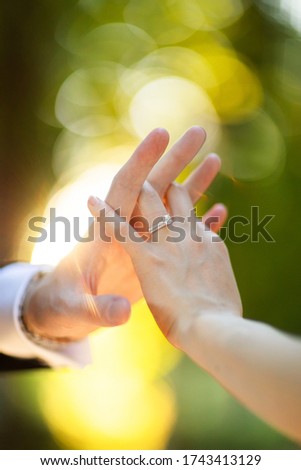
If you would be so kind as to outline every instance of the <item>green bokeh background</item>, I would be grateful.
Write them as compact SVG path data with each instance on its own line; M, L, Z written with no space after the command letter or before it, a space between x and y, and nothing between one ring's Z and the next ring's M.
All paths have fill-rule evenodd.
M261 215L270 214L276 215L268 227L276 243L265 242L237 244L227 241L247 317L265 322L290 333L301 335L300 306L301 252L300 245L301 169L300 149L301 83L300 32L275 2L251 0L243 3L245 12L229 25L222 25L221 33L229 40L234 51L241 55L260 81L264 95L261 107L276 125L285 146L285 157L274 171L262 178L234 178L226 171L219 176L209 192L206 206L221 200L229 207L230 216L237 214L249 217L251 206L259 206ZM2 259L12 259L20 254L18 244L24 230L24 223L38 197L41 209L58 177L52 163L54 143L62 130L62 125L55 116L54 109L55 98L64 80L75 70L84 66L89 59L80 49L80 38L89 31L103 24L125 21L124 9L130 3L135 14L135 2L101 0L78 1L39 0L1 2L0 12L1 97L0 119L1 125L0 184L1 206L0 248ZM242 407L217 384L185 357L167 379L177 394L178 418L168 445L172 449L297 449L297 445L263 423ZM42 372L36 372L0 375L0 449L54 449L59 447L50 434L35 404L34 396L35 384ZM245 117L234 122L224 121L221 116L221 126L225 136L231 136L231 144L221 141L218 150L222 157L233 158L233 169L244 156L244 135ZM157 2L145 2L145 17L138 26L155 38L158 25L151 17L156 15ZM190 36L178 41L175 45L195 50L199 45L203 47L212 31L205 32L196 29ZM160 4L165 39L157 40L156 48L164 47L168 41L168 22L164 23L167 1L162 0ZM136 56L140 59L150 51L137 46ZM115 139L121 141L124 128ZM24 250L24 257L29 259L30 253ZM101 54L101 42L95 45ZM262 145L259 139L254 151ZM97 49L90 56L97 57Z

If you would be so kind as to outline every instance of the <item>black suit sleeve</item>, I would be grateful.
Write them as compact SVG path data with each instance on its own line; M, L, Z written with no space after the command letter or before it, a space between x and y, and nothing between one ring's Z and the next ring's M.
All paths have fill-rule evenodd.
M20 359L4 355L5 354L0 354L0 373L3 372L8 372L26 370L44 368L49 368L48 366L41 363L37 360Z

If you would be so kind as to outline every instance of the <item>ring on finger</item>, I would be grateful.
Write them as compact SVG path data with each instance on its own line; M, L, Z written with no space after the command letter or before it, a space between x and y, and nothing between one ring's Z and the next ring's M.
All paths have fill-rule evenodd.
M153 234L163 228L166 227L172 223L172 217L168 214L166 214L160 218L161 219L149 228L149 234Z

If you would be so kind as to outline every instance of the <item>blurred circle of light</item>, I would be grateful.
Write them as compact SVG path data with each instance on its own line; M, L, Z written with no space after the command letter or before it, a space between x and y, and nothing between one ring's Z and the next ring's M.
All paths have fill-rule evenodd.
M127 65L139 59L156 48L156 43L153 38L142 29L135 25L122 22L106 23L95 28L96 25L105 21L103 17L96 20L93 19L93 15L85 14L85 8L78 4L64 15L59 22L56 33L56 37L61 46L70 52L73 56L71 62L73 64L80 64L80 66L96 66L104 60L113 61Z
M183 24L174 14L172 6L169 6L169 2L158 0L130 0L125 7L124 12L124 17L127 22L138 26L147 32L156 40L159 45L164 45L177 43L183 41L188 38L194 33L193 29Z
M112 96L114 95L114 85L116 82L118 74L118 70L115 64L106 63L100 67L84 70L78 70L69 76L62 85L57 95L55 109L58 120L68 129L74 133L85 136L94 136L107 134L113 131L117 125L116 120L112 114L111 105Z
M176 405L173 391L167 385L162 377L175 366L179 358L179 354L164 338L147 309L145 302L140 302L133 310L131 321L122 327L107 329L94 334L91 340L94 361L93 365L80 372L58 372L47 375L39 386L40 406L46 423L56 439L66 448L99 449L148 449L165 448L173 427L176 415Z
M106 1L100 0L102 1L96 0L78 0L78 5L85 11L94 18L99 21L103 19L104 11L106 5Z
M138 143L136 138L126 133L116 133L104 136L88 137L76 135L65 129L59 135L55 143L53 153L53 170L56 176L60 178L60 181L65 181L73 179L86 170L101 163L125 163L132 153L135 146Z
M94 333L91 338L94 363L83 371L58 372L47 375L39 386L40 406L46 422L53 435L64 447L88 449L152 449L165 448L175 421L176 407L174 393L163 380L163 376L177 364L180 354L164 339L147 308L145 302L141 302L134 307L131 320L124 326Z
M129 110L130 121L134 130L139 137L143 137L155 127L164 127L169 130L172 138L178 137L189 127L195 125L203 126L206 130L208 137L208 143L212 148L219 139L219 120L213 105L204 90L193 82L189 80L175 76L170 76L157 79L148 83L141 88L132 99Z
M220 0L216 1L208 0L191 0L188 2L181 0L170 0L166 2L173 11L173 15L183 24L195 30L212 30L221 29L229 26L240 18L244 12L246 7L250 5L250 0Z
M212 81L212 85L207 91L223 123L238 122L253 114L261 106L263 99L263 90L260 82L255 73L245 64L240 59L233 50L214 45L202 50L202 57L206 60L214 75L216 80L216 85Z
M90 194L94 194L104 198L107 193L113 178L121 165L108 164L101 164L84 172L79 178L54 193L47 205L44 215L47 220L46 224L43 226L46 230L48 235L46 240L35 244L32 256L32 262L37 264L44 263L54 265L58 263L77 243L72 229L75 217L79 217L79 231L82 237L83 237L88 229L90 213L89 213L86 202ZM50 218L50 208L56 208L56 217L63 217L67 218L71 225L71 236L70 242L65 240L65 227L63 223L56 223L55 227L56 243L50 241L50 228L49 224ZM30 233L31 236L38 235Z
M77 42L76 46L75 53L83 65L96 66L103 61L109 61L124 65L129 65L145 56L155 49L157 45L153 38L142 29L132 24L122 23L107 23L96 28L86 34Z
M285 144L281 132L268 114L261 110L254 115L251 119L242 123L225 128L223 134L222 143L219 150L223 161L222 172L233 178L246 181L252 181L266 178L282 171L285 157Z
M145 380L150 381L156 380L163 377L174 368L182 354L170 345L158 328L144 300L140 300L133 308L131 319L128 323L120 328L115 328L107 329L104 335L102 331L93 335L92 340L92 345L94 360L94 365L97 369L101 370L104 375L110 375L114 374L117 376L124 370L128 371L133 370Z
M208 63L201 55L194 51L183 47L174 46L161 48L151 53L132 67L124 70L120 77L119 86L115 100L115 106L119 113L119 115L126 116L130 107L132 98L142 87L155 80L165 78L169 76L176 76L187 79L199 85L203 90L217 85L215 76ZM123 122L125 127L130 128L127 124Z
M121 77L121 81L124 92L130 94L136 93L140 87L153 79L172 75L176 75L194 82L205 89L218 84L214 74L206 59L200 54L194 50L178 46L164 47L151 53L136 64L133 68L124 71Z
M210 31L227 27L240 18L244 11L250 4L250 0L219 0L217 3L210 0L191 0L187 3L182 0L165 0L167 1L154 0L150 2L146 0L130 0L124 11L124 16L127 21L136 25L142 28L155 38L160 45L165 45L177 43L186 39L192 35L196 30L208 30Z
M40 394L40 402L44 418L55 438L64 448L79 449L142 449L161 449L166 447L175 419L175 400L170 388L162 380L154 384L143 381L140 377L123 370L118 377L103 376L101 371L86 370L80 375L75 373L66 375L53 374L44 380Z

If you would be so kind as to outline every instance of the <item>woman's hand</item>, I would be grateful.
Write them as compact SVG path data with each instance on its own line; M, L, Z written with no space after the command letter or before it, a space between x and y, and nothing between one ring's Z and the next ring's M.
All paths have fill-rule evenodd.
M192 200L187 187L173 183L166 193L166 207L157 193L150 184L146 182L137 202L137 206L145 221L145 226L152 227L169 212L173 219L172 223L149 235L148 239L117 214L105 202L94 200L94 205L89 204L93 216L99 215L105 226L107 235L120 240L120 236L124 238L122 245L130 256L141 285L144 296L160 328L170 342L179 348L183 348L185 337L194 326L194 322L201 316L207 314L235 315L239 317L242 313L241 302L226 246L203 222L197 219L194 213ZM122 214L130 219L130 214ZM107 221L108 216L114 221Z

